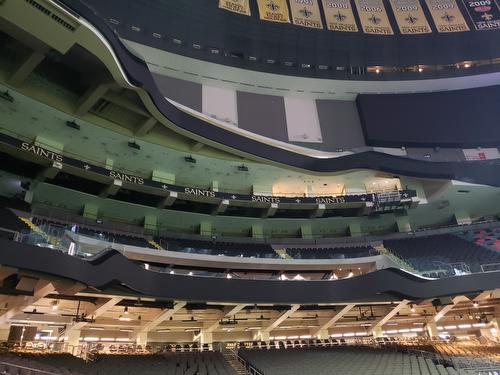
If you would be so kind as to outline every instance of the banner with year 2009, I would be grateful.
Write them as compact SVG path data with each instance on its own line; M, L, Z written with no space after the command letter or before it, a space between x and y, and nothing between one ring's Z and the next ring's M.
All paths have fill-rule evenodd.
M497 0L462 0L465 7L474 26L476 30L485 30L500 29L500 9Z
M448 32L460 32L469 31L469 28L455 0L426 0L427 5L432 16L434 22L438 31L443 33Z
M328 29L333 31L354 32L358 32L358 28L356 22L351 5L350 0L322 0L323 7Z
M401 34L420 34L431 33L432 31L423 11L419 0L389 0L397 23L400 30Z
M382 0L355 0L355 2L358 13L363 31L368 34L388 35L392 35L393 31L383 2Z

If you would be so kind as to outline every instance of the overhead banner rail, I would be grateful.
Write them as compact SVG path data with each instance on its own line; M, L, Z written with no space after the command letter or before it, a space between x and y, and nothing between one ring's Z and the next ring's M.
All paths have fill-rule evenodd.
M394 35L385 0L256 0L261 20L283 23L291 23L300 26L317 29L324 29L322 13L328 30L344 32L359 32L358 24L360 24L363 32L367 34L386 35ZM438 32L442 33L470 31L469 27L456 0L388 0L400 33L406 35L428 34L433 32L429 22L423 9L423 2L427 6ZM500 8L497 0L461 0L469 16L471 22L476 30L488 30L500 28ZM219 8L236 13L251 16L250 0L219 0ZM353 12L351 1L354 2L357 12Z
M94 173L115 180L119 180L125 183L145 187L155 188L165 193L172 192L201 197L232 201L242 201L258 203L295 204L304 204L315 205L319 204L332 205L342 205L348 203L366 203L370 202L377 203L377 194L373 193L337 196L303 197L291 197L273 196L255 195L224 192L218 192L197 187L193 187L170 184L110 169L80 160L66 156L31 143L20 140L6 134L0 133L0 142L1 142L22 151L65 165L80 169L85 172ZM403 190L396 193L403 200L411 199L417 196L415 190Z

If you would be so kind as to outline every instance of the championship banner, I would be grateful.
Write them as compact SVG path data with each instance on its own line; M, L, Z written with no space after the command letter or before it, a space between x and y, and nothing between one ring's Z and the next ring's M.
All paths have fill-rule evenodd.
M500 29L500 9L497 0L480 0L476 1L470 0L462 0L465 7L476 30L483 30Z
M257 0L260 17L261 20L276 22L285 23L289 23L290 21L288 7L286 0Z
M390 0L391 6L399 28L402 35L403 34L420 34L431 33L432 31L421 7L419 0Z
M434 22L438 31L443 33L448 32L460 32L469 31L469 28L462 14L459 9L455 0L426 0L427 5L432 16Z
M323 29L323 25L320 12L319 7L317 0L290 0L290 4L292 19L293 24L306 27L319 29Z
M358 32L358 29L351 5L350 0L322 0L323 7L328 29L334 31L354 32Z
M393 35L393 31L388 18L385 7L382 0L355 0L356 8L357 8L362 28L366 34Z
M249 0L219 0L219 8L227 10L232 12L249 16L251 15L249 3Z

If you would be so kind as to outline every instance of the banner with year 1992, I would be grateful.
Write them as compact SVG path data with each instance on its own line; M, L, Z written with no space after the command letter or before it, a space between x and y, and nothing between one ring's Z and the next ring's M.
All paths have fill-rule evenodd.
M288 7L286 0L257 0L258 7L261 20L276 22L285 23L289 23L290 21Z
M438 31L443 33L448 32L460 32L469 31L469 28L455 0L426 0L427 5L432 16L434 22Z
M319 7L317 0L290 0L290 4L292 19L293 24L297 25L311 28L322 29L323 25L320 12Z
M476 30L483 30L500 29L500 9L497 0L462 0L465 7Z
M397 23L400 30L401 34L420 34L431 33L432 31L423 11L419 0L389 0Z
M219 8L227 10L232 12L249 16L251 15L249 3L249 0L219 0Z
M351 5L350 0L322 0L323 7L328 29L333 31L356 32L358 31L358 29Z

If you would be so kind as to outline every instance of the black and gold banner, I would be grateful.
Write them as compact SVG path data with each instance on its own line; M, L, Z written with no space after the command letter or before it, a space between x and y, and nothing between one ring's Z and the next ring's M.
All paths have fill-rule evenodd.
M350 0L322 0L323 7L328 29L334 31L353 32L357 32L358 28L356 22L351 5Z
M232 12L249 16L251 15L249 0L219 0L219 8L227 10Z
M316 0L290 0L290 4L292 19L293 24L301 26L319 29L322 29L323 27L319 6Z
M462 14L459 9L455 0L426 0L427 5L432 16L434 22L438 31L443 33L450 32L460 32L469 31L469 28Z
M390 3L399 28L402 35L403 34L420 34L431 33L432 31L420 4L419 0L390 0Z
M476 30L483 30L500 29L500 9L497 0L462 0L465 7Z
M391 35L394 33L390 24L386 10L382 0L355 0L356 7L358 12L363 31L368 34Z
M289 23L290 21L288 6L286 0L257 0L258 7L261 20L276 22L285 23Z

